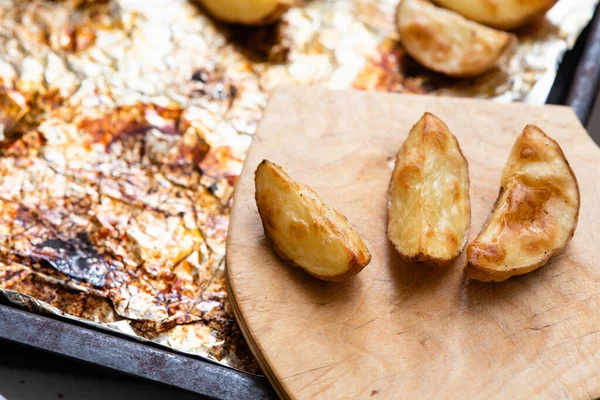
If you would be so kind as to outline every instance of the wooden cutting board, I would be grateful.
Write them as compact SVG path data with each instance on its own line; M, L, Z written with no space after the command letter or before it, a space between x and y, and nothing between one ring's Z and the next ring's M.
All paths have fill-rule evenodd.
M244 334L281 397L326 399L341 398L505 398L590 398L600 396L600 152L570 108L554 106L541 107L452 98L332 91L316 88L293 88L274 93L247 157L236 189L228 237L227 266L230 293ZM475 237L497 197L501 174L515 138L529 122L537 125L560 143L576 174L581 190L580 223L568 247L545 266L532 273L497 284L468 281L463 275L464 254L449 267L436 269L402 262L386 238L386 195L394 156L411 128L426 110L442 118L457 138L470 165L472 220L471 238ZM264 157L281 165L296 179L313 187L328 203L341 211L364 239L372 255L372 261L360 274L341 284L324 283L281 262L265 237L254 199L254 170Z

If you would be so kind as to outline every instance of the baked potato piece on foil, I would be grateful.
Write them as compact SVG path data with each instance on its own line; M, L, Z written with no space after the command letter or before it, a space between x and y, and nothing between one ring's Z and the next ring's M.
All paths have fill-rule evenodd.
M580 196L577 180L559 145L536 126L528 125L517 139L510 155L502 176L500 193L493 210L479 235L468 245L466 275L473 279L483 281L503 281L513 276L522 275L532 271L547 263L549 259L563 249L571 239L577 226L580 204Z
M388 237L403 259L412 262L424 262L439 265L448 264L461 253L467 241L470 221L469 175L467 162L462 153L457 140L442 121L432 114L426 112L413 128L397 154L395 166L389 187L388 208Z
M530 0L526 1L520 0L432 0L437 4L448 9L456 12L471 20L499 29L511 30L521 26L542 15L554 6L558 0Z
M477 23L470 21L458 14L438 7L425 0L403 0L397 10L397 24L402 43L407 52L417 61L424 66L434 71L453 77L468 77L480 75L494 67L514 39L512 34L492 29Z
M273 242L276 252L284 259L288 260L314 277L327 281L338 282L358 273L371 261L371 255L359 235L353 230L344 216L329 206L309 187L293 180L282 168L271 162L264 160L258 167L255 174L256 194L256 201L266 235Z
M275 22L292 4L291 0L230 0L226 1L220 0L197 0L200 4L216 18L224 22L251 25L262 25Z

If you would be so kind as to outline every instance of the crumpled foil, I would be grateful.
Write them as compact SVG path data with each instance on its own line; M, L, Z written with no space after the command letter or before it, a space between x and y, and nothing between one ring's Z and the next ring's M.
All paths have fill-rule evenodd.
M422 69L402 49L393 20L397 0L312 0L287 12L280 23L263 27L235 27L213 21L195 3L183 0L102 0L32 1L0 0L0 287L6 299L32 310L77 319L219 362L249 372L259 371L234 319L226 291L224 275L225 240L233 187L271 91L281 85L319 85L331 88L454 95L544 104L556 73L557 63L591 18L598 0L561 0L543 20L518 31L521 41L508 61L481 77L465 80L449 79Z

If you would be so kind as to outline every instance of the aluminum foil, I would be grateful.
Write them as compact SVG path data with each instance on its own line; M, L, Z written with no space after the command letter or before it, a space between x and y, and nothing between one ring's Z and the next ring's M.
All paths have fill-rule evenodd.
M82 320L254 373L259 369L240 333L227 298L224 276L225 241L232 190L271 90L281 85L319 85L331 88L389 91L489 98L543 104L554 79L558 62L590 19L598 0L561 0L543 20L519 31L520 42L511 57L496 69L476 79L452 80L426 71L405 55L394 27L393 17L397 0L312 0L287 12L279 24L259 28L233 27L213 21L195 3L182 0L108 0L32 1L0 0L0 286L7 299L38 312L46 312Z

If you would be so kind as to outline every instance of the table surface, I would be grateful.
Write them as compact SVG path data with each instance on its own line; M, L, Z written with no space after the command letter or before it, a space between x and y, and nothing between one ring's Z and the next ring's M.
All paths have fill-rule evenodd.
M108 398L119 399L126 395L129 400L141 399L145 400L178 398L182 400L201 399L201 396L195 395L162 385L145 381L114 372L103 368L91 366L84 363L49 354L22 346L0 341L0 399L4 396L7 400L54 399L104 399ZM596 142L600 144L600 90L596 97L596 102L586 128Z

